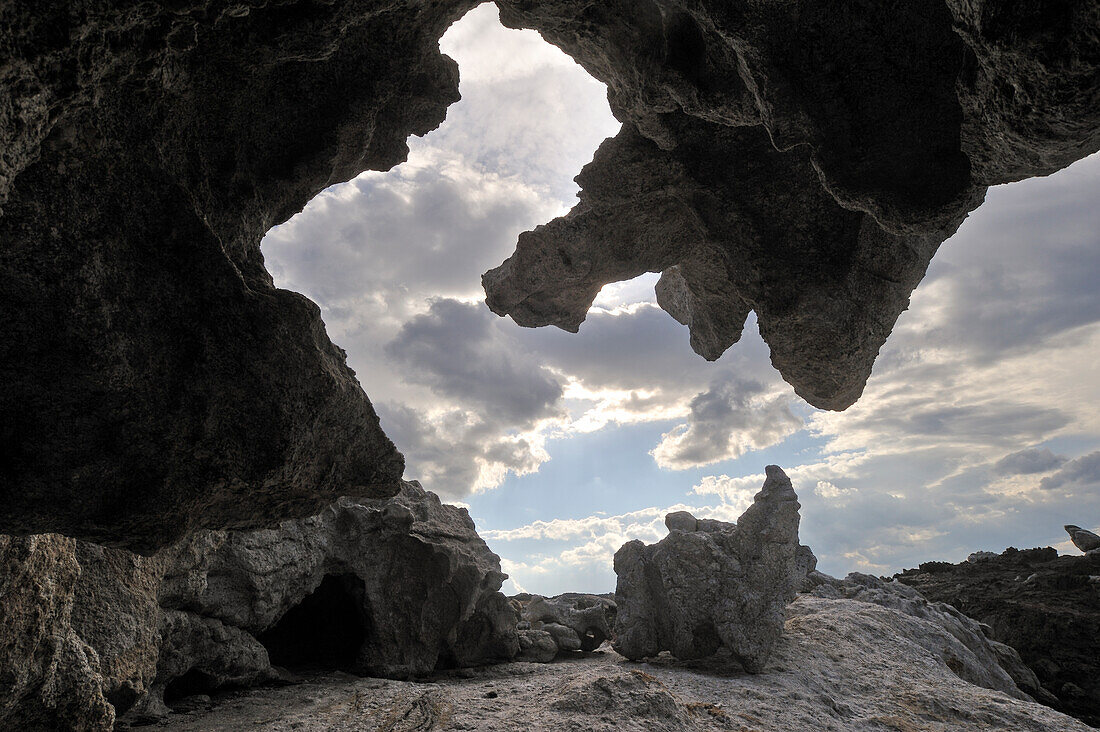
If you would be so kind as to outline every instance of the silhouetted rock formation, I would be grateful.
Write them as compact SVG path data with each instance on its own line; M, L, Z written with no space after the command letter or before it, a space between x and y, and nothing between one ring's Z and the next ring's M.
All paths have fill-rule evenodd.
M424 3L407 0L181 0L170 4L15 0L0 7L0 309L0 425L0 533L57 533L151 552L193 529L255 528L313 514L340 495L392 496L403 464L310 301L273 287L258 246L263 233L300 209L316 192L367 169L385 170L405 158L405 137L434 129L458 95L456 66L437 50L440 36L475 0ZM747 314L754 309L777 368L810 403L839 410L857 400L877 353L939 244L982 199L984 186L1052 172L1100 147L1098 16L1094 0L1034 5L996 1L754 4L671 0L500 0L504 23L537 29L608 85L612 110L625 124L581 173L582 200L569 215L521 236L516 255L485 278L490 306L526 325L577 327L602 283L663 270L659 302L690 329L693 348L713 359L738 339Z
M400 495L390 499L342 499L315 517L283 522L278 528L246 532L204 531L150 558L56 536L0 537L0 728L109 730L117 712L148 719L168 713L163 698L283 678L276 666L336 668L361 674L406 678L441 668L507 661L518 653L517 614L499 589L504 578L498 559L477 535L466 510L446 505L414 483L403 483Z
M1100 556L1059 556L1053 548L1020 551L1010 548L998 557L974 563L926 563L895 576L900 581L913 587L930 599L951 604L961 612L987 625L991 637L1016 649L1025 663L1034 671L1044 689L1055 698L1036 693L1045 702L1094 726L1100 724L1100 583Z
M613 645L618 652L631 659L654 657L664 650L683 660L712 655L723 646L751 673L762 670L770 652L782 630L786 605L792 600L816 562L807 561L812 554L798 543L799 502L789 479L778 466L767 466L765 485L736 524L710 520L698 520L683 511L665 517L670 534L656 544L648 546L637 540L626 543L615 555L617 613Z
M177 540L189 529L257 528L316 513L341 495L393 496L404 465L338 348L327 339L317 306L300 295L276 289L264 267L259 242L267 230L290 217L321 189L369 169L386 170L406 158L406 137L436 128L458 96L456 65L439 53L437 40L473 3L182 0L169 5L95 0L77 7L60 0L14 0L0 9L0 335L3 390L0 394L0 534L56 532L148 552Z
M804 399L821 408L843 409L858 400L877 354L939 245L983 199L985 186L1052 172L1100 148L1099 14L1090 0L1032 7L1003 2L767 4L614 0L596 5L580 0L500 0L502 22L513 27L534 28L608 85L612 112L625 124L580 174L580 203L568 214L521 236L514 256L483 277L490 307L526 326L553 325L576 331L602 284L663 271L657 301L691 331L691 347L712 360L739 339L747 314L754 310L776 367Z

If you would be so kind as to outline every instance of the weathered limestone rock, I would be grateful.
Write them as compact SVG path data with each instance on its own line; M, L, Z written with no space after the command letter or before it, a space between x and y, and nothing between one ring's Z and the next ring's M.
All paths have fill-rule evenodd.
M559 645L547 630L523 629L519 631L519 652L516 660L525 660L540 663L549 663L556 658L560 650Z
M74 589L80 574L80 567L76 560L74 540L57 536L0 537L0 727L5 729L94 731L109 730L114 722L114 711L107 699L97 653L75 633L71 623Z
M0 535L0 728L109 730L118 715L137 722L165 716L174 698L230 686L246 686L285 677L275 665L317 664L371 675L412 676L445 667L474 665L510 659L519 651L516 613L502 593L499 560L476 534L466 511L445 504L411 482L393 499L342 499L315 517L285 522L276 529L247 532L201 532L151 558L53 535L14 538Z
M446 505L415 483L403 483L400 495L388 500L342 499L315 517L282 523L278 528L248 532L202 532L175 548L160 591L161 606L220 623L263 641L276 664L331 660L316 655L349 647L351 654L339 661L346 670L362 674L404 678L429 672L438 667L467 666L509 659L518 652L517 616L499 589L506 576L500 571L498 558L477 535L466 510ZM342 617L346 627L323 627Z
M1014 651L988 638L982 625L946 603L929 601L913 588L898 582L889 582L861 573L851 573L842 581L814 571L816 586L807 594L832 599L845 599L878 605L899 611L907 616L927 621L944 632L921 644L962 679L979 686L1000 691L1020 699L1032 699L1022 688L1021 684L1031 690L1041 689L1034 674L1029 671Z
M1100 536L1091 531L1086 530L1074 525L1065 525L1064 528L1070 536L1072 542L1077 548L1086 553L1095 550L1100 549Z
M1090 0L1038 7L995 1L931 3L733 4L711 0L614 0L594 6L581 0L501 0L502 20L511 27L535 28L608 86L612 111L625 125L582 172L580 201L569 214L521 235L515 254L483 278L489 306L525 326L554 325L575 332L601 285L647 272L664 272L657 290L659 304L690 329L692 349L712 360L738 340L748 312L755 311L776 368L804 399L821 408L843 409L858 400L877 354L938 246L983 199L985 186L1052 172L1100 148L1100 12Z
M403 160L406 136L434 129L458 95L456 66L439 53L437 40L476 0L324 0L177 0L169 4L108 1L11 0L0 7L0 255L0 455L0 533L56 532L151 553L194 529L249 529L314 514L341 494L391 496L403 463L310 301L273 287L258 246L261 236L329 185ZM754 310L777 369L813 405L841 410L858 399L877 353L937 247L981 200L985 186L1052 172L1100 147L1100 15L1093 0L1038 4L988 0L934 2L730 3L723 0L499 0L505 24L536 29L607 85L612 109L625 125L581 174L582 199L572 213L521 237L515 256L486 276L488 303L523 324L577 328L600 285L647 271L663 271L658 301L690 329L693 349L713 359L739 338L747 313Z
M612 636L617 605L610 597L578 593L565 593L554 597L534 595L517 596L512 602L520 606L521 623L526 623L525 628L549 632L556 644L559 651L593 651Z
M1035 673L1042 688L1036 691L1019 684L1038 699L1093 726L1100 724L1100 586L1091 578L1100 574L1100 555L1061 556L1052 548L1019 551L1012 547L997 557L976 563L929 562L896 575L897 580L913 587L930 600L945 602L988 627L990 637L1015 649L1027 666Z
M750 672L761 671L783 627L785 606L792 600L815 563L807 560L808 551L798 545L799 505L791 482L778 466L767 466L765 485L736 524L713 521L692 521L690 514L669 514L669 536L649 547L636 540L625 544L615 555L617 613L613 645L618 652L631 659L651 657L666 649L681 660L709 656L723 646Z

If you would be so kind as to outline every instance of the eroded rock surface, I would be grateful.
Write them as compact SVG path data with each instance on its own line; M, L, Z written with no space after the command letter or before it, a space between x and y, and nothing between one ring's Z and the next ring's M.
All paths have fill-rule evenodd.
M388 500L342 499L314 518L285 522L275 529L246 532L202 532L176 548L160 590L161 605L241 630L265 643L275 663L336 663L348 671L374 676L407 677L427 673L438 667L473 665L512 658L518 650L515 613L499 589L506 576L500 571L499 560L478 536L466 510L444 504L414 483L404 483L400 495ZM343 648L350 652L345 658L327 657ZM345 621L345 628L322 627Z
M114 722L114 710L107 700L97 654L73 630L71 622L74 590L81 570L75 556L75 540L47 535L24 537L0 536L0 728L33 730L66 729L82 732L110 729Z
M1100 723L1100 585L1100 556L1059 556L1054 548L1019 550L1010 548L999 556L976 563L929 562L895 576L901 582L911 586L930 599L945 602L989 627L989 636L1015 649L1028 667L1034 671L1052 706L1096 726Z
M247 532L203 531L151 558L58 536L0 537L0 728L109 730L117 715L134 722L162 718L178 697L287 679L288 668L336 668L363 675L409 677L440 669L510 660L518 653L517 614L499 589L504 578L497 558L478 536L466 510L446 505L414 483L404 483L399 495L390 499L342 499L315 517L284 522L276 529Z
M654 657L664 650L683 660L713 655L720 647L728 650L749 672L761 672L783 627L785 607L793 599L817 561L807 561L813 555L798 543L799 503L790 481L778 466L767 466L765 485L736 524L697 519L681 511L665 518L670 534L656 544L647 546L636 540L626 543L615 555L617 613L613 645L618 652L631 659Z
M802 595L791 604L785 630L762 674L745 674L738 664L721 655L689 662L677 662L664 655L651 663L633 663L610 651L578 656L550 664L514 663L478 669L470 676L440 675L422 682L382 681L329 676L312 677L303 685L233 694L217 701L211 710L169 717L162 728L171 732L235 732L240 729L368 732L395 728L396 719L415 729L442 728L503 732L518 730L590 730L594 732L630 732L723 730L881 732L885 730L975 732L1010 730L1021 732L1087 732L1087 725L1015 694L979 686L959 676L950 649L976 664L992 663L986 674L997 671L989 658L969 653L940 614L912 615L906 609L854 599Z
M523 649L532 660L549 660L537 633L541 630L549 635L558 652L581 651L594 651L612 637L617 607L611 596L576 593L566 593L552 597L524 594L511 597L512 605L519 608L520 633L529 636L531 649Z
M618 0L594 6L579 0L500 0L506 25L536 29L608 86L612 112L625 124L582 172L580 202L569 214L521 235L515 254L483 278L491 309L526 326L555 325L575 332L602 284L663 271L657 302L691 331L691 346L712 360L738 340L748 313L754 310L775 366L802 397L820 408L843 409L858 400L877 354L940 243L953 233L991 185L1052 172L1100 148L1100 8L1089 0L1039 7L1003 2L772 4Z

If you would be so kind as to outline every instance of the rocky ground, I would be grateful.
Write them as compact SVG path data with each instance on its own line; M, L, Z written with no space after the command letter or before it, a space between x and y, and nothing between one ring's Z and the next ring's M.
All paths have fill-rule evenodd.
M1042 705L970 683L959 676L967 660L942 624L874 603L803 595L790 606L786 629L763 673L750 675L726 655L682 663L664 655L648 662L630 662L605 645L599 651L548 664L520 662L450 672L415 682L362 678L340 673L312 673L296 684L230 693L209 701L208 696L177 700L177 711L151 728L185 732L253 729L257 730L396 731L427 730L736 730L747 732L818 730L895 732L993 730L1085 732L1091 728Z
M1052 706L1094 725L1100 725L1100 661L1095 650L1100 631L1100 556L1059 556L1055 548L1019 550L1011 548L999 555L974 556L974 560L960 563L928 562L897 575L898 580L913 587L929 599L949 603L962 612L988 625L992 637L1015 648L1028 666L1034 670Z

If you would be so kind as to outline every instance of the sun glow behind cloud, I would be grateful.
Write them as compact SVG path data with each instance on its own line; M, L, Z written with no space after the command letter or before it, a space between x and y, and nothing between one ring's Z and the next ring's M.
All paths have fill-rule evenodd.
M523 329L485 309L479 276L509 255L520 233L565 212L575 201L574 177L602 139L618 131L599 84L534 33L502 29L490 4L474 10L447 32L440 47L460 63L462 96L440 129L410 143L410 161L386 173L370 172L326 191L264 241L264 254L280 286L305 293L320 304L331 337L346 350L387 431L407 457L407 474L446 499L467 501L483 535L521 587L540 592L612 589L611 555L626 539L658 540L664 533L662 518L671 509L734 521L763 482L763 465L775 462L788 470L803 503L803 540L815 549L826 572L888 571L933 558L962 559L969 551L1060 542L1064 521L1100 524L1100 373L1100 236L1100 158L1095 156L1049 178L998 188L937 256L879 358L862 401L842 414L808 408L773 369L752 317L741 342L713 364L691 353L686 330L654 304L655 273L603 288L578 335L551 329Z

